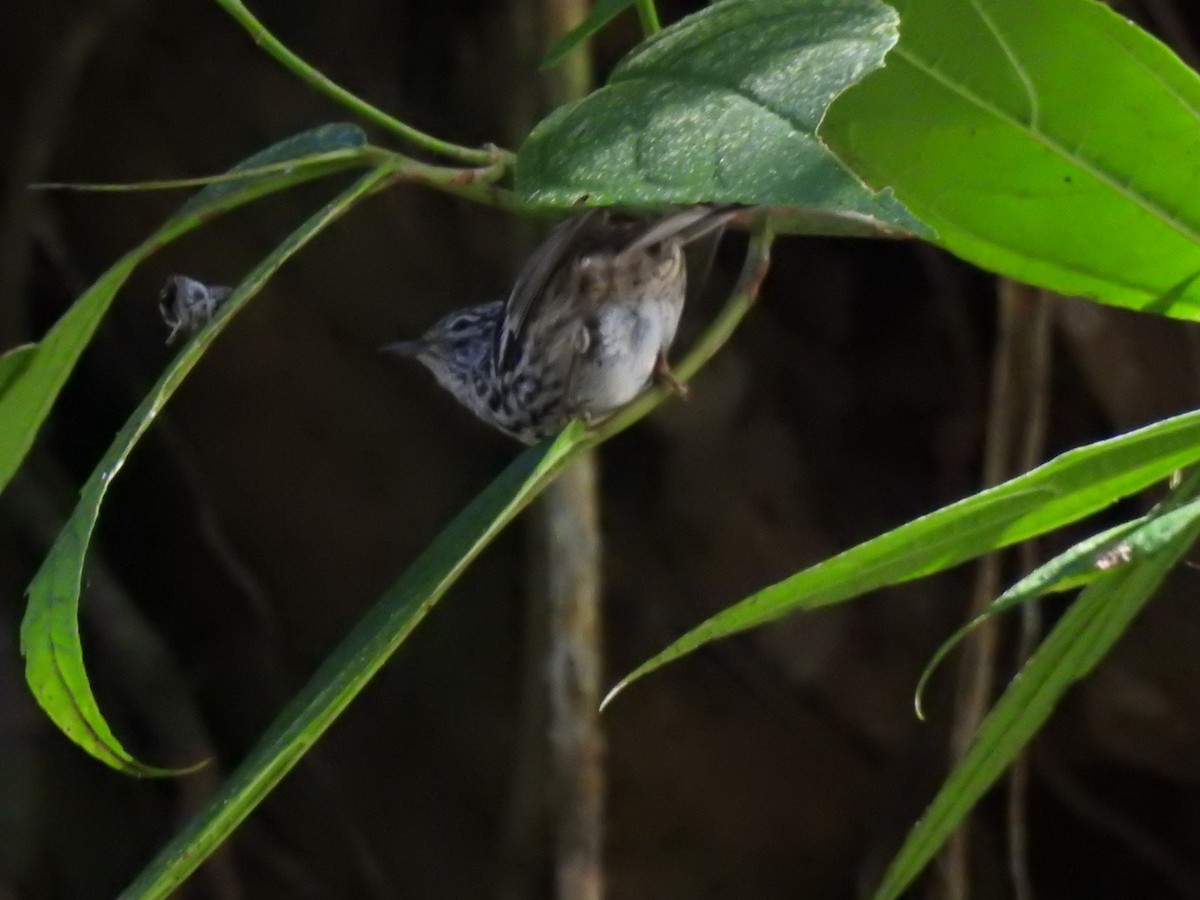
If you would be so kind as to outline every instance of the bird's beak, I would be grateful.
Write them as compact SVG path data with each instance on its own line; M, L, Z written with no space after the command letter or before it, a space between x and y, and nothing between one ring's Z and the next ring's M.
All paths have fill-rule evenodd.
M392 353L404 356L415 357L429 348L429 343L423 339L416 340L395 342L380 347L380 352Z

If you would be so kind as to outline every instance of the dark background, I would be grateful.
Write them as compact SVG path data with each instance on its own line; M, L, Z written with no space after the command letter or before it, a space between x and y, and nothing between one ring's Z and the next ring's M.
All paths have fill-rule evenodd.
M339 185L336 180L261 202L218 221L156 257L128 282L0 512L0 898L112 898L205 798L381 591L518 449L457 409L424 372L379 356L378 344L415 333L452 307L503 293L520 256L506 216L416 188L396 189L357 210L285 267L207 355L116 482L101 519L84 601L84 648L102 707L127 745L150 762L215 758L207 773L182 781L137 781L108 771L61 737L27 694L16 639L25 588L82 481L170 356L155 306L159 285L174 271L232 284ZM781 239L761 304L682 404L674 401L601 451L607 667L611 681L709 613L828 555L978 488L997 309L994 280L927 247L893 242ZM934 683L929 724L914 720L910 695L925 660L963 618L974 574L966 569L771 626L707 650L635 686L606 715L609 814L606 865L611 898L852 898L872 883L944 775L953 666ZM206 898L548 896L548 842L527 845L531 801L516 778L527 616L523 602L527 531L518 523L485 554L312 753L182 894ZM179 201L169 195L28 195L20 186L38 180L138 180L214 173L285 135L346 116L269 60L213 2L19 2L0 5L0 145L7 188L0 202L0 347L38 337L97 275L156 226ZM1034 747L1028 819L1031 867L1039 897L1200 897L1200 572L1183 568L1094 675L1073 691ZM423 129L464 144L519 140L534 62L516 37L528 12L501 2L259 0L253 8L283 40L340 82ZM1198 361L1192 328L1063 298L1057 300L1047 455L1196 405ZM1001 792L976 817L976 897L1009 897ZM1151 0L1124 9L1187 53L1200 32L1188 1ZM637 38L628 14L597 43L601 70ZM726 278L738 265L736 237L717 260ZM689 310L692 334L714 304ZM1064 534L1042 542L1043 555L1067 545ZM687 9L663 3L667 21Z

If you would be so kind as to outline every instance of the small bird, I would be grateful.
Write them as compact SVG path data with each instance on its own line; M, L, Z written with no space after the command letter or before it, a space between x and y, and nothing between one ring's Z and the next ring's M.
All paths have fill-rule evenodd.
M694 206L657 217L638 216L601 208L590 209L556 226L526 263L506 301L492 301L453 312L435 323L420 339L386 345L383 350L414 357L432 372L439 384L482 420L528 445L554 434L574 418L595 422L637 397L656 376L684 395L687 390L672 375L667 359L684 305L687 278L683 247L692 240L721 228L743 208L734 206Z

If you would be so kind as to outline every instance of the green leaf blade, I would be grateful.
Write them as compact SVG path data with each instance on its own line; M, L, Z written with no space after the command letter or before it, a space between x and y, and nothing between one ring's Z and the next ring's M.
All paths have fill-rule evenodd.
M359 179L298 228L251 272L220 307L216 317L181 350L124 426L82 489L80 500L30 585L28 605L21 627L21 649L25 657L27 681L40 705L61 730L90 754L114 768L137 775L177 774L173 771L145 765L132 757L114 736L97 705L88 682L79 631L78 608L86 552L108 487L160 410L230 320L281 265L386 178L389 170L380 167Z
M154 234L108 269L72 306L23 360L19 374L0 384L0 490L7 484L25 457L59 393L117 293L134 269L155 251L217 215L274 192L363 162L353 155L338 161L323 160L311 166L305 164L304 155L318 155L332 149L327 142L334 141L334 149L342 148L354 131L361 137L365 148L365 134L352 126L327 126L295 137L252 157L240 165L261 166L265 155L284 145L297 154L292 171L260 176L248 180L211 185L192 198Z
M577 423L567 428L557 439L526 450L453 520L326 660L227 781L206 809L164 848L121 897L146 900L169 897L295 765L409 635L489 541L523 509L587 438L585 429Z
M1087 587L1013 680L981 726L974 744L943 784L924 816L911 830L874 896L876 900L896 900L922 871L971 808L983 797L1050 715L1067 689L1093 669L1122 635L1173 566L1182 558L1200 534L1200 507L1196 503L1147 524L1129 539L1136 544L1146 538L1157 550ZM1179 493L1194 497L1197 479Z
M1026 474L917 519L800 572L729 607L693 628L617 683L605 700L605 705L632 682L706 644L773 621L792 612L837 603L872 590L929 575L995 549L1008 546L1085 517L1200 460L1200 413L1194 411L1106 441L1067 452Z
M1156 311L1191 320L1200 314L1200 78L1157 40L1094 0L1045 0L1034 5L1014 0L907 0L897 4L902 16L901 38L884 68L868 76L833 103L819 133L846 164L876 188L888 187L937 233L940 245L975 264L1023 281L1133 309Z
M12 348L0 355L0 397L4 393L8 386L20 377L32 359L37 349L37 344L26 344Z
M614 72L609 84L581 101L560 108L536 127L517 155L516 189L532 204L569 207L585 196L591 204L656 205L713 201L800 207L859 216L915 234L926 230L890 194L870 192L825 149L815 132L831 100L879 65L897 37L897 14L880 0L724 0L669 27L638 47Z

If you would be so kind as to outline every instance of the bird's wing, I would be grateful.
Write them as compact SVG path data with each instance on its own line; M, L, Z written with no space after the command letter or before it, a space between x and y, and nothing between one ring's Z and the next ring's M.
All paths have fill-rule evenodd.
M606 214L606 210L593 208L557 225L536 249L519 274L507 302L502 325L497 332L497 359L503 361L520 345L519 337L540 303L544 302L548 287L565 262L571 258L579 244L581 236L589 226Z
M608 243L618 265L623 257L635 254L663 240L676 239L686 243L720 228L745 207L698 205L669 213L640 227L633 223L612 224L602 232L596 226L607 224L610 211L603 208L590 209L556 226L533 254L519 275L507 302L503 324L497 333L496 359L503 365L512 362L511 357L521 345L520 338L527 324L536 317L538 308L548 301L548 289L563 267L583 251L592 252Z

